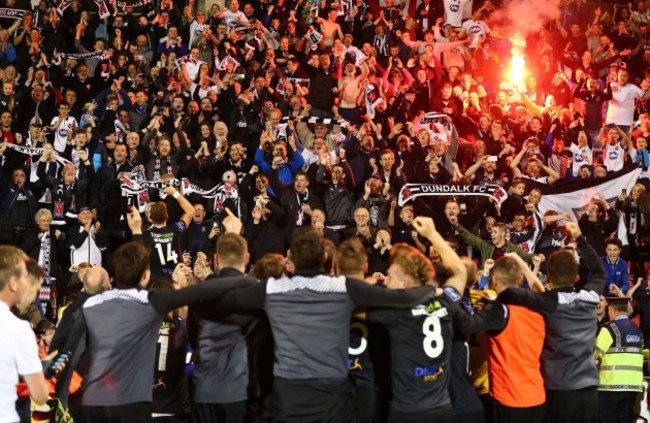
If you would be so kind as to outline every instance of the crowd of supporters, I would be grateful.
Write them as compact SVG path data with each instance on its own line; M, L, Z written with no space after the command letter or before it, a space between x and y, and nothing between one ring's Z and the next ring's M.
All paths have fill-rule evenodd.
M442 286L448 257L419 219L427 217L457 255L469 258L467 284L475 301L490 284L499 294L520 282L511 272L523 272L527 286L540 291L574 283L551 273L552 254L569 250L579 258L577 300L565 293L549 294L541 301L513 294L506 300L535 312L514 312L527 331L538 316L546 321L546 341L564 342L551 328L578 328L556 316L565 305L579 300L590 313L600 298L598 320L607 323L605 297L632 298L646 346L650 341L650 152L647 145L650 134L650 11L643 0L625 5L595 5L576 0L563 0L542 16L508 16L527 2L450 0L371 4L359 0L323 1L301 0L205 2L174 0L132 2L42 1L25 5L5 0L0 11L0 166L0 243L20 247L44 272L30 310L44 352L64 349L77 319L61 319L61 308L79 310L89 297L121 283L114 253L134 239L149 246L152 286L166 288L168 280L204 280L214 269L235 268L227 277L253 271L258 279L296 274L290 248L292 236L299 228L312 228L326 244L324 272L330 273L338 245L361 244L366 268L347 267L353 277L395 281L401 276L389 270L395 260L418 280L434 274L431 264L439 266L437 280ZM249 400L246 409L224 407L225 416L263 415L263 406L249 401L270 389L239 368L218 374L238 381L214 391L215 377L201 381L194 402L228 404ZM560 401L592 401L596 398L565 395L598 385L579 364L574 375L543 372L546 400L536 391L514 406L496 392L501 406L530 408L536 417L547 400L554 413L573 409ZM198 310L198 329L188 335L196 352L203 338L223 338L237 345L253 331L260 345L247 349L274 353L256 315L205 323L212 312ZM472 371L476 389L448 388L456 417L504 419L483 397L488 391L479 366ZM408 183L501 187L508 195L507 200L466 195L423 196L407 202L397 201ZM455 318L454 329L444 324L444 335L462 343L464 332L514 331L499 309L486 307L493 324ZM540 207L544 193L579 186L593 193L574 214ZM368 314L371 324L385 324L393 343L409 344L395 325L403 317L383 310ZM631 172L639 175L613 199L589 188ZM393 395L392 418L407 422L411 399ZM578 329L582 347L594 352L596 315L592 330ZM159 336L185 324L178 313L166 317ZM431 381L447 370L440 364L415 370ZM212 408L192 409L199 421L221 421ZM380 377L356 380L358 393L382 385ZM183 416L191 410L182 403L156 413ZM223 246L246 256L245 263L216 251L223 238ZM461 365L444 378L465 380L470 376ZM422 401L424 409L448 406L444 398ZM453 315L457 298L448 293L442 303ZM197 370L220 361L206 352ZM530 344L521 348L522 356L542 346ZM513 21L531 19L527 32ZM249 353L251 369L262 366ZM143 231L133 223L140 211ZM378 398L390 399L384 384ZM349 359L351 375L360 362ZM372 411L369 421L388 414ZM495 334L489 348L502 345ZM280 374L296 376L282 364ZM353 304L365 303L349 291ZM158 316L169 307L153 306ZM60 318L52 349L52 330ZM512 73L517 59L526 64Z

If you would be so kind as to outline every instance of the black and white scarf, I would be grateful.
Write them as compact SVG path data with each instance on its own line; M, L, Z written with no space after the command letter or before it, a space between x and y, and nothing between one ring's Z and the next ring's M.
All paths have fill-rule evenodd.
M388 50L387 36L385 35L375 35L374 41L373 42L373 46L377 48L378 54L381 56L387 57L389 55Z
M302 209L302 204L304 204L308 202L309 198L309 190L307 189L306 188L302 201L298 192L296 192L296 199L298 207L298 211L296 219L296 226L302 226L304 223L304 213Z
M42 269L44 269L45 273L38 295L39 300L38 304L41 308L42 315L45 315L47 310L47 306L51 298L50 267L51 269L51 241L50 232L47 231L43 233L41 240L41 256L42 260L39 264Z

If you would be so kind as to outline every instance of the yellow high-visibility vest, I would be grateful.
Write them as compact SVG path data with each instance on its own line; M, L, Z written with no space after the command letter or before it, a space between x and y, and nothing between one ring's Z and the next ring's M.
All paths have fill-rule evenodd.
M603 391L624 391L643 392L643 337L640 329L625 316L620 316L602 328L597 336L595 356L600 360L599 371L600 382L598 390Z

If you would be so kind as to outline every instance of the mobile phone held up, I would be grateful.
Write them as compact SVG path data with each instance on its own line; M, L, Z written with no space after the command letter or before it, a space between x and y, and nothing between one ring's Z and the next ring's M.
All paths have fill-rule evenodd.
M65 368L69 361L71 357L71 353L66 351L65 351L58 354L47 366L44 371L45 378L50 378L55 377Z

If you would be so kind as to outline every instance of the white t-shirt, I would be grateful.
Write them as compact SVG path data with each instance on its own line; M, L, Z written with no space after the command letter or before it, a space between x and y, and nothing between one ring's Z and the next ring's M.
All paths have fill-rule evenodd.
M199 74L200 66L206 62L199 60L195 63L191 62L192 61L187 61L185 64L188 75L191 80L194 81L198 75Z
M74 117L68 116L55 131L54 138L54 147L57 152L62 153L65 149L67 141L67 130L74 126L79 126L76 120ZM59 121L59 116L55 116L52 120L50 126L55 126Z
M589 146L581 147L574 143L571 143L570 150L573 154L572 172L574 177L578 175L581 166L585 164L590 165L593 163L593 156L592 151ZM587 160L583 159L586 155Z
M193 45L195 39L200 38L205 30L205 29L209 27L210 26L205 24L201 24L195 19L190 25L190 37L188 46L190 50Z
M28 322L19 319L13 315L5 302L0 301L0 336L2 340L2 347L0 355L0 422L16 422L20 420L15 408L17 397L16 387L19 380L18 375L30 375L42 372L42 366L38 356L38 349L34 334Z
M470 43L469 48L475 48L479 41L485 38L487 34L491 33L490 29L486 23L480 20L476 21L469 19L462 24L462 28L466 31L468 38L473 39ZM479 35L475 37L475 35Z
M470 0L444 0L445 19L445 23L457 28L461 27L462 20L463 14L463 10L465 6Z
M628 83L624 86L620 86L616 83L612 83L612 95L613 99L609 101L609 105L607 110L606 123L609 124L615 124L619 126L631 126L634 120L635 102L635 98L640 98L645 94L640 88L633 84Z
M603 163L606 167L607 171L610 172L621 170L623 168L624 162L625 150L618 141L615 145L608 144L604 147L603 152Z

